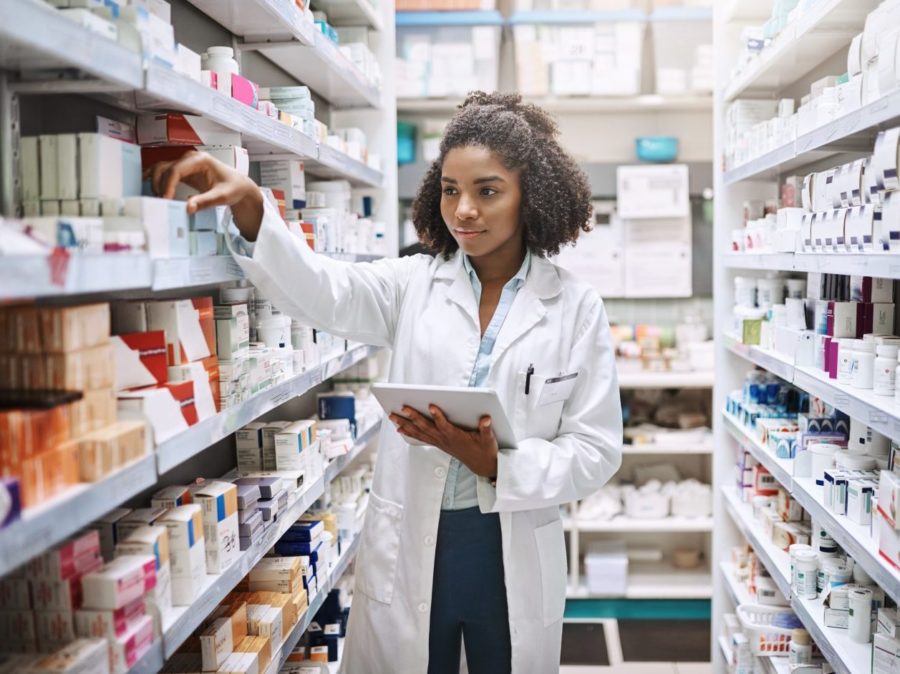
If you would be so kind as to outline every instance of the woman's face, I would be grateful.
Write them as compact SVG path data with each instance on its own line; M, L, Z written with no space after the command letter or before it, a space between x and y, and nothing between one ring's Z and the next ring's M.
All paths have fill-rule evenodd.
M441 212L445 224L463 252L471 257L479 257L491 254L506 246L522 247L522 230L520 220L521 191L519 171L511 171L505 167L496 154L481 146L466 146L452 149L445 156L442 168L442 183Z

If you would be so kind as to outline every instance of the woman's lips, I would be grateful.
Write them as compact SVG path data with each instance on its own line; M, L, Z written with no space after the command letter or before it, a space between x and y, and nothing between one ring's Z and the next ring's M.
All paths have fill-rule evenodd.
M464 230L456 229L455 232L457 236L463 239L472 239L478 236L483 233L483 231L471 230Z

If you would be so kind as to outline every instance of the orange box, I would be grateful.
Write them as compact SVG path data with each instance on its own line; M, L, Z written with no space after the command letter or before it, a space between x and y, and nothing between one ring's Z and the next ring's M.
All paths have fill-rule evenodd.
M41 343L42 351L48 353L57 353L75 351L107 343L110 335L110 311L108 302L78 306L51 308L42 308L37 312L40 321Z
M21 489L23 506L28 507L36 505L53 497L78 482L77 444L70 441L61 445L57 448L23 461L21 465Z
M271 643L268 638L262 637L247 636L240 641L235 648L235 652L241 652L254 653L258 656L259 671L265 671L270 663L272 654Z
M69 405L70 429L71 437L76 438L91 432L114 424L117 419L117 409L116 396L112 388L101 388L103 389L87 390L82 392L83 398Z
M147 447L147 429L143 421L121 421L113 425L88 434L78 441L78 459L80 480L87 482L95 482L121 467L144 455Z

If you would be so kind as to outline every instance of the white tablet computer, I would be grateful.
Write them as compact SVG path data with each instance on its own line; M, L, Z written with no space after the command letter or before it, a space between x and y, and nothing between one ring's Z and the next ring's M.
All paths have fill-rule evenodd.
M476 429L482 416L489 415L492 419L492 426L500 448L513 450L517 445L514 432L496 392L490 388L450 387L398 384L375 384L370 388L373 394L388 414L395 413L401 416L403 407L408 406L431 418L428 411L429 405L435 405L441 409L452 424L471 430ZM422 445L426 443L404 436L410 444Z

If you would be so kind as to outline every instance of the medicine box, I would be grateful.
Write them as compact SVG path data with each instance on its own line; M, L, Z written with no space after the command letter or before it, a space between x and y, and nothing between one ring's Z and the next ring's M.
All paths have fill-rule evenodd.
M120 540L125 540L136 530L141 527L154 524L166 514L168 508L155 506L148 508L140 508L133 510L119 521L118 532Z
M110 641L110 654L111 674L126 674L149 649L152 645L154 638L153 622L150 616L145 615L131 623L126 633Z
M76 612L74 618L75 631L78 637L89 638L115 639L124 635L135 621L141 619L145 614L145 603L142 597L118 609L111 610L93 609L81 609Z
M900 530L900 476L887 470L881 470L879 477L879 482L877 502L878 509L885 521L895 530Z
M235 653L242 653L251 654L257 658L258 666L260 672L265 672L272 658L272 645L269 638L258 636L246 636L235 648Z
M207 573L219 574L234 561L240 552L237 507L237 488L232 482L210 481L192 489L192 495L195 503L201 506L203 514L204 535L206 542Z
M281 477L269 476L246 476L235 481L235 485L256 485L260 490L260 495L261 499L271 499L279 494L285 488L284 481Z
M160 521L161 525L165 526L169 534L169 540L172 580L172 598L174 606L183 606L190 605L203 582L206 572L206 559L202 508L195 503L170 509Z
M199 637L203 667L203 671L217 671L234 651L235 646L247 636L247 606L244 602L236 606L228 609L228 614L215 618Z
M182 300L150 302L146 303L147 323L150 329L166 331L168 365L186 364L204 359L215 353L215 327L213 313L212 299L208 297L201 297L190 300Z
M139 116L137 126L138 142L142 145L181 145L242 146L240 134L202 117L177 113L162 113Z
M167 357L165 333L160 330L147 332L131 333L111 337L116 369L116 390L122 390L162 384L167 381Z
M292 422L288 421L274 421L266 424L262 430L262 470L277 470L276 454L275 449L275 436L289 427Z
M216 333L216 348L219 358L230 361L248 354L250 320L246 304L232 304L214 306L214 313Z
M33 662L27 670L31 674L57 674L104 673L109 671L110 662L107 642L99 639L77 639L48 655L44 656Z
M872 660L872 674L894 674L900 670L900 639L883 634L877 633L873 635Z
M79 149L80 199L117 199L140 196L142 178L140 146L99 133L79 133L78 138Z
M315 420L301 420L294 423L275 434L275 461L277 470L296 470L301 471L307 468L307 463L303 452L315 442L316 434Z
M140 598L156 586L156 558L148 555L128 555L115 558L101 570L82 576L83 606L88 608L114 610L118 609Z
M94 568L96 561L100 556L99 532L93 530L89 530L72 538L40 556L29 561L26 566L26 576L31 579L64 580L83 574L86 569Z
M151 506L156 507L167 508L167 509L189 504L193 502L192 496L189 486L173 485L160 489L151 496Z

